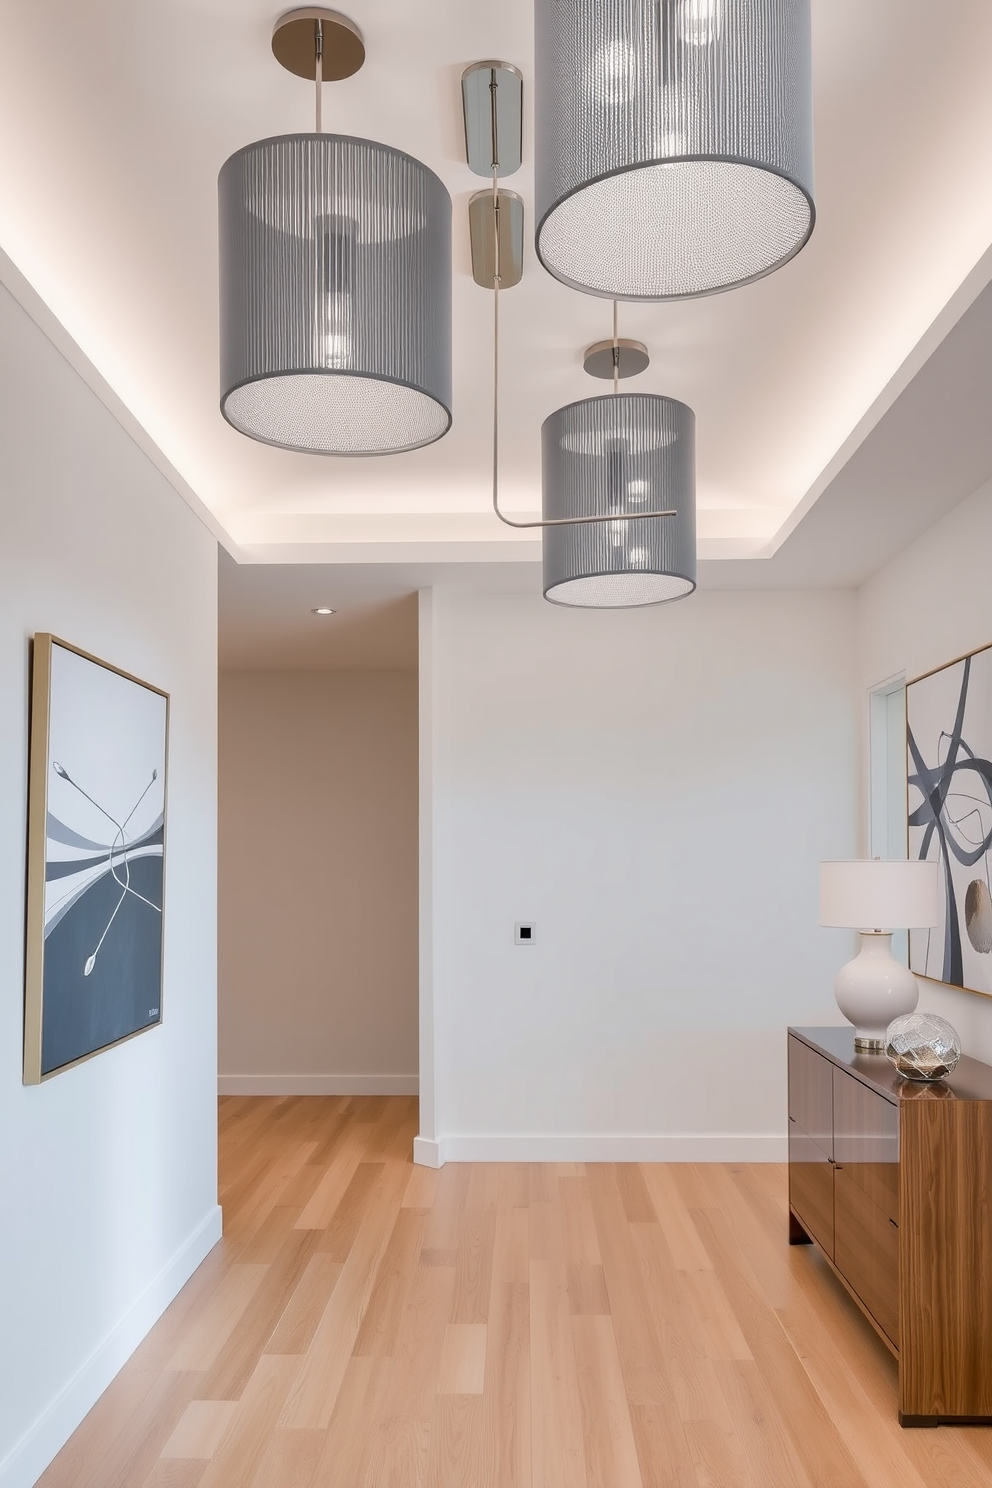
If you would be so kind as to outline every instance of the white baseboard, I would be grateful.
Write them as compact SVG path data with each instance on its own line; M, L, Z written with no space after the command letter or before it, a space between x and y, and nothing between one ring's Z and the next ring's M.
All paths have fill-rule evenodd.
M650 1135L645 1134L557 1135L526 1134L520 1135L447 1135L434 1142L415 1137L413 1161L436 1168L448 1161L499 1162L690 1162L749 1163L786 1162L788 1154L787 1135L760 1134Z
M289 1095L417 1095L419 1086L418 1074L223 1074L218 1076L218 1093L222 1095L276 1096Z
M124 1315L23 1435L0 1464L0 1488L31 1488L176 1295L222 1235L222 1214L219 1206L214 1207L153 1279Z
M415 1164L436 1169L443 1166L445 1159L442 1144L432 1139L416 1136L413 1145L413 1160Z

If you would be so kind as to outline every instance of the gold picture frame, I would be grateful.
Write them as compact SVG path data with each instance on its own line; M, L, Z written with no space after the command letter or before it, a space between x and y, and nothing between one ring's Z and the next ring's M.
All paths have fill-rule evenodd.
M37 1084L162 1023L170 696L167 692L47 632L34 635L31 665L23 1082Z

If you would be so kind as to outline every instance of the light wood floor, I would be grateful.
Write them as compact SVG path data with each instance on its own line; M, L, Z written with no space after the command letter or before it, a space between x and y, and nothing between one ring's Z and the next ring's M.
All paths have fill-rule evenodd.
M438 1173L410 1165L415 1102L400 1098L222 1099L221 1165L225 1236L40 1480L44 1488L593 1488L988 1488L992 1475L992 1429L903 1430L896 1423L895 1364L812 1250L786 1244L786 1179L783 1167L704 1165L450 1165Z

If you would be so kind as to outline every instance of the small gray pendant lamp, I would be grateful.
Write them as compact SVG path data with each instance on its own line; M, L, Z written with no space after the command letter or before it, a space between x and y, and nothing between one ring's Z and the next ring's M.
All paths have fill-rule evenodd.
M536 0L536 139L537 253L546 270L574 289L611 298L661 300L705 295L748 283L782 266L804 246L814 226L810 0Z
M672 398L648 393L619 393L618 380L639 370L632 354L624 361L625 346L613 333L612 358L613 394L579 401L554 411L542 425L542 494L546 526L543 543L543 586L545 598L556 604L590 608L628 608L663 603L689 596L696 587L695 506L695 419L691 408ZM585 357L586 370L596 375L597 348L590 348Z
M336 455L379 455L417 449L442 437L451 425L451 201L443 182L422 163L397 149L373 141L321 132L321 83L353 76L364 63L365 47L357 26L331 10L309 7L288 12L276 23L272 45L277 60L292 73L316 81L316 131L263 139L241 149L224 164L219 175L221 412L232 426L253 439L291 450Z

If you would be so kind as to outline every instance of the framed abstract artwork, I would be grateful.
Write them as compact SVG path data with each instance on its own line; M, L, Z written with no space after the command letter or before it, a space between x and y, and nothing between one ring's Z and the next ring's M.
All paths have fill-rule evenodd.
M914 973L967 990L992 996L992 647L986 647L911 681L907 686L908 857L938 862L941 882L941 921L934 929L910 931L910 967Z
M168 721L169 695L48 634L37 634L33 650L28 808L28 857L24 1065L24 1083L39 1082L161 1022Z

